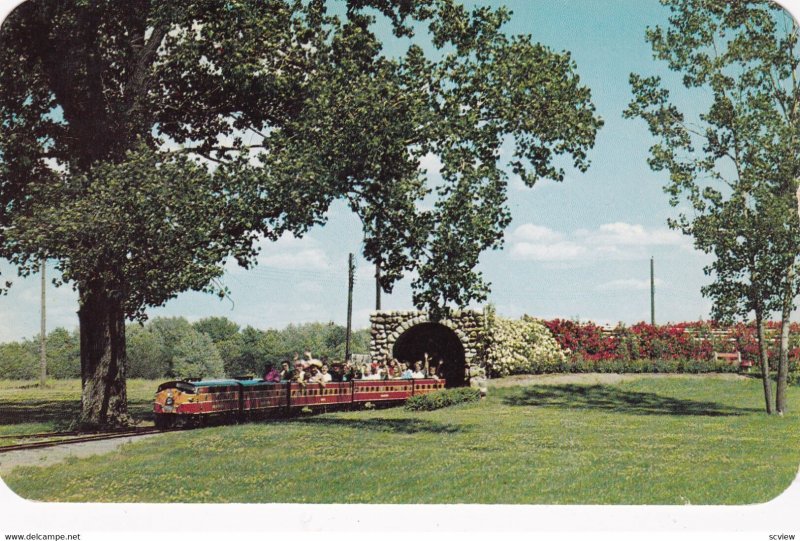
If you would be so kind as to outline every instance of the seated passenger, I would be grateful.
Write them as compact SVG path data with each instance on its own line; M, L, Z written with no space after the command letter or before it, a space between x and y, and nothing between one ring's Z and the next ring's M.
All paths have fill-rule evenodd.
M381 379L381 376L378 368L376 365L372 365L369 369L370 370L369 374L363 377L364 380L377 380Z
M344 374L344 381L358 380L362 379L365 375L362 368L359 366L354 366L350 361L346 361L345 365Z
M393 358L390 362L388 366L388 374L390 378L399 378L400 374L400 370L399 363L397 359Z
M280 376L280 381L291 381L293 378L294 372L290 369L290 365L288 360L284 360L281 364L281 370L279 374Z
M297 368L294 372L292 377L292 381L298 383L305 384L307 377L303 364L297 364Z
M330 372L329 373L329 368L327 364L323 364L321 370L322 381L323 383L327 383L332 381L332 376Z
M333 382L341 382L346 381L345 376L346 378L343 368L342 364L338 363L332 364L332 369L330 373L332 383Z
M411 369L409 369L407 364L405 363L401 363L401 379L412 379L413 377L413 373Z
M384 379L392 379L396 377L392 368L391 359L390 360L386 360L381 363L382 370L381 374Z
M275 383L279 383L281 380L281 376L279 370L275 369L272 363L267 363L264 368L264 372L263 379L266 382Z
M322 373L316 365L317 364L312 364L309 368L309 374L307 380L306 378L307 383L315 383L324 384L324 378Z
M414 365L414 369L411 377L414 379L423 379L425 378L425 374L423 370L422 363L421 361L417 361Z

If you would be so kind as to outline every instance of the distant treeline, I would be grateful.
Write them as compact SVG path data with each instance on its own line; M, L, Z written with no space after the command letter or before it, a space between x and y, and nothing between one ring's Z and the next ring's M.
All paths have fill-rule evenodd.
M297 353L302 356L304 350L308 349L317 357L325 355L332 359L344 359L346 331L345 327L331 323L311 323L288 326L281 330L270 329L262 330L249 326L244 328L224 317L209 317L190 324L185 318L156 318L143 325L132 323L127 325L127 377L153 379L177 377L214 377L244 374L260 374L266 362L276 363ZM57 328L47 335L47 376L59 379L80 377L80 345L78 332ZM0 344L0 379L36 379L39 373L39 336L27 340ZM368 328L352 332L352 353L367 353L370 335Z

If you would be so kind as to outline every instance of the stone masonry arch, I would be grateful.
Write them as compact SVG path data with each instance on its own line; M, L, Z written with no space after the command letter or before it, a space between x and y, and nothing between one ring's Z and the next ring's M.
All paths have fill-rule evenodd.
M479 367L484 363L482 358L484 338L483 333L483 316L482 312L470 311L453 312L448 317L438 320L432 320L426 311L377 311L370 315L371 329L370 355L373 360L381 361L391 359L397 340L408 331L420 325L428 323L434 323L445 327L453 332L463 347L465 382L469 382L469 375L476 371L471 369Z

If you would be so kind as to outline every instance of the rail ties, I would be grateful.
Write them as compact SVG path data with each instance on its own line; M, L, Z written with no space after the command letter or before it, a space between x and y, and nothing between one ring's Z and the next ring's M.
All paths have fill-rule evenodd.
M76 443L106 440L134 436L159 433L170 431L153 427L147 427L127 430L83 435L77 435L77 433L46 433L25 435L25 437L31 439L35 437L49 437L45 434L62 436L71 435L76 435L67 439L52 440L40 442L26 443L4 446L0 446L0 453L23 450L51 447ZM13 437L20 438L24 436L20 435Z

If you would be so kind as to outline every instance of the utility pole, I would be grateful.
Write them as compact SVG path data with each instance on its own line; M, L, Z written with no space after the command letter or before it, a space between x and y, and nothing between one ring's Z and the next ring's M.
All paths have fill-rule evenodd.
M350 252L348 263L348 298L347 317L346 340L345 360L349 361L351 357L351 344L352 322L352 304L354 281L354 273L355 269L354 262L354 255Z
M40 387L44 387L46 383L46 313L45 290L46 292L46 276L45 269L46 259L42 258L41 261L41 292L40 337L40 376L39 383Z
M650 266L650 294L651 316L651 324L655 326L655 316L654 297L655 293L654 276L654 260L651 255Z
M380 279L381 275L380 262L380 258L376 263L375 277L376 279L376 311L381 311L381 290Z

